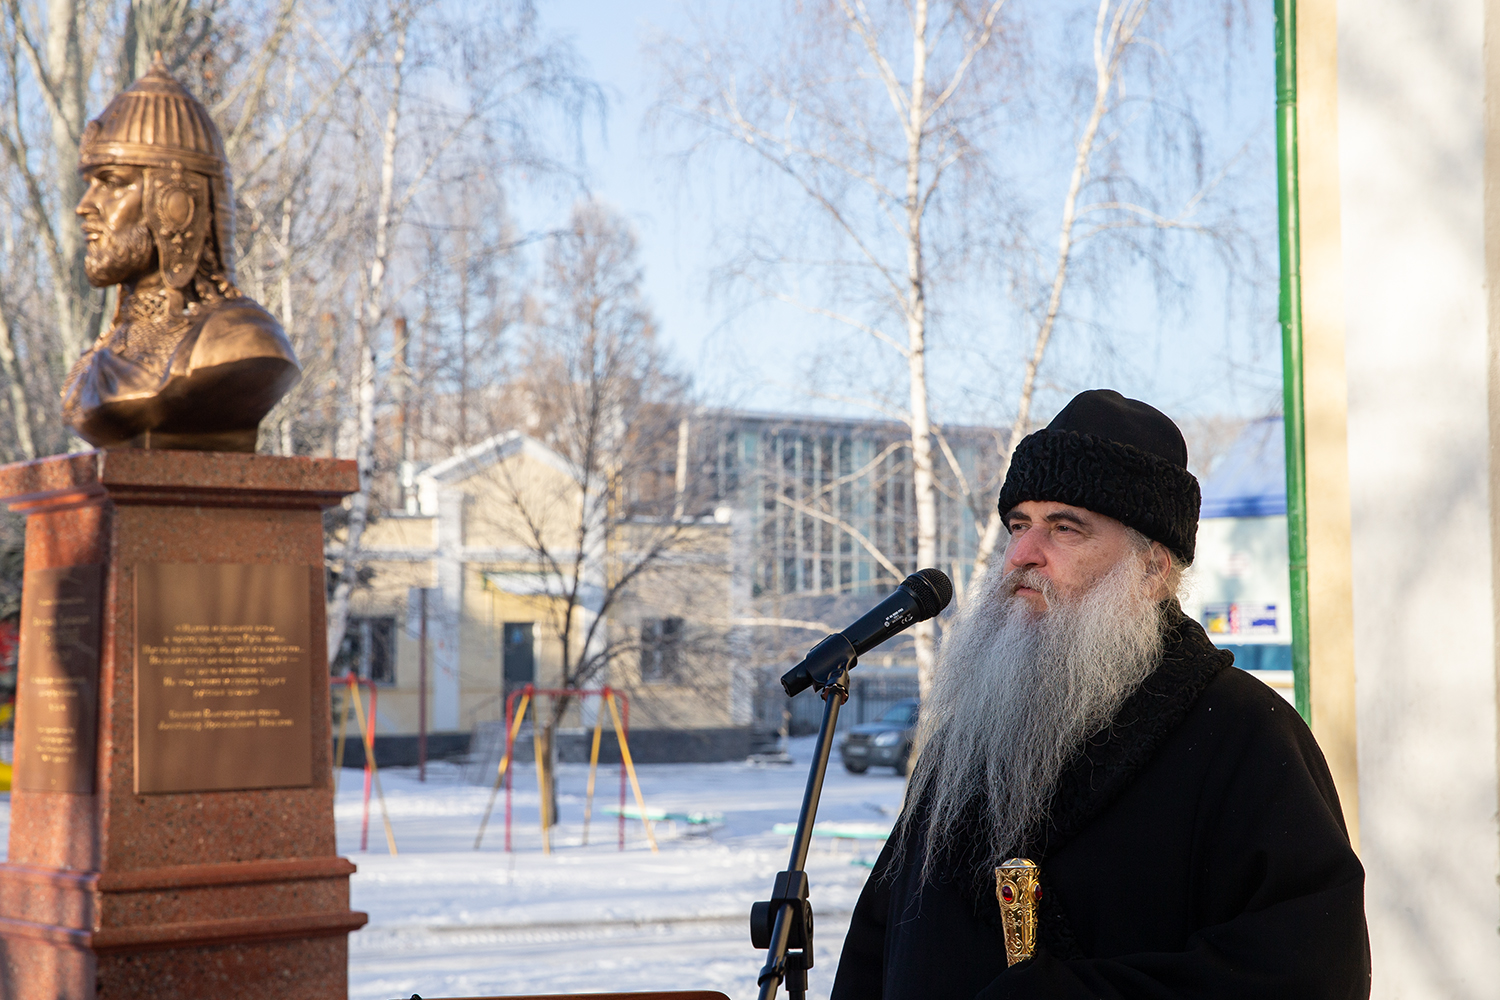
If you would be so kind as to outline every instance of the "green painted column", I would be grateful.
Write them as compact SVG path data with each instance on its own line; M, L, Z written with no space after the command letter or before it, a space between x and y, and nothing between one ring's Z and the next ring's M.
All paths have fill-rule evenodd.
M1304 719L1311 723L1307 545L1306 461L1302 350L1301 270L1297 141L1296 0L1274 0L1277 104L1278 213L1281 280L1279 310L1282 338L1288 541L1289 555L1293 669L1296 707Z

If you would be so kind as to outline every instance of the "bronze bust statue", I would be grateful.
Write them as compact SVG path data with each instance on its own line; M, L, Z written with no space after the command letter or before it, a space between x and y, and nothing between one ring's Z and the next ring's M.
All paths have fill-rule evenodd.
M119 284L119 303L111 325L70 370L63 389L63 416L80 436L95 446L254 452L259 422L301 375L293 349L277 319L234 286L232 185L222 140L205 107L168 73L159 56L145 75L113 100L82 134L79 168L89 184L76 209L86 236L85 271L95 288Z

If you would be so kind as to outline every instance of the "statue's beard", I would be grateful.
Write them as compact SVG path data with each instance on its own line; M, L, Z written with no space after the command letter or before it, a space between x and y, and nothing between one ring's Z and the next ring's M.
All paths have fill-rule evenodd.
M1158 666L1163 646L1162 608L1149 581L1147 552L1131 552L1084 593L1060 596L1035 570L1018 570L1006 575L998 562L974 588L942 640L931 690L920 715L918 744L922 750L908 792L903 824L921 801L929 820L922 865L924 882L936 878L940 859L957 846L966 811L980 791L986 794L989 859L996 864L1023 851L1027 834L1045 816L1058 778L1090 737L1108 723L1125 699ZM1044 594L1048 608L1037 614L1014 590L1023 584Z
M107 229L100 231L97 239L85 242L85 272L91 284L97 287L136 282L147 273L151 265L155 246L150 228L144 220L122 232L115 232Z

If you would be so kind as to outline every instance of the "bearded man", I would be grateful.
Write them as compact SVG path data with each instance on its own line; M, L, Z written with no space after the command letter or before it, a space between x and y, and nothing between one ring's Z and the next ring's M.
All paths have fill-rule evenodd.
M113 323L71 369L63 388L63 416L80 436L94 445L254 452L259 422L301 374L294 351L278 321L234 285L231 182L222 140L206 108L169 74L158 55L147 73L113 100L85 129L80 144L80 169L89 184L76 209L86 237L85 272L93 287L121 286Z
M1048 427L1021 441L998 500L1009 534L1003 561L994 564L948 627L919 727L920 754L908 789L905 809L856 906L835 982L833 1000L1092 998L1349 998L1369 996L1370 961L1363 906L1363 870L1350 846L1333 782L1313 737L1291 706L1214 647L1176 600L1184 568L1192 562L1200 497L1179 429L1160 411L1107 389L1076 396ZM1039 863L1042 891L1035 956L1008 968L993 869L1016 855Z

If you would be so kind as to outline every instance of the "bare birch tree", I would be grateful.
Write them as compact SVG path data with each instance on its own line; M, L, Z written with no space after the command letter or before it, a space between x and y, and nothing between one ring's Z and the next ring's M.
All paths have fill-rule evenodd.
M977 524L982 524L973 572L975 579L985 571L1004 532L1003 517L990 500L1007 473L1014 448L1033 427L1032 414L1039 373L1064 313L1066 298L1079 282L1077 275L1080 254L1097 244L1105 255L1139 234L1188 233L1216 243L1230 234L1204 219L1201 207L1223 176L1221 172L1204 177L1174 204L1161 208L1164 193L1132 177L1118 150L1130 131L1144 132L1151 121L1140 109L1155 96L1148 88L1143 96L1126 87L1128 77L1146 61L1163 58L1160 44L1150 31L1153 0L1098 0L1092 27L1088 79L1072 149L1072 162L1056 223L1056 248L1040 286L1043 294L1029 311L1035 330L1022 367L1016 406L1007 436L997 439L997 463L993 481L971 485L948 453L953 474L965 489ZM1196 134L1195 122L1178 120L1178 129Z
M1172 57L1146 28L1165 0L1097 0L1090 17L1089 80L1073 110L1068 175L1059 215L1051 215L1053 253L1038 250L1020 192L1006 189L1004 164L1018 144L1034 149L1055 138L1057 129L1027 113L1045 87L1068 92L1069 77L1036 75L1028 44L1038 22L1069 17L1067 10L1014 0L978 4L932 0L826 0L783 7L779 34L762 50L729 29L666 48L667 110L688 124L690 158L728 147L758 168L774 196L792 192L807 213L765 212L776 224L753 226L731 273L761 293L879 343L901 360L903 398L847 392L830 398L867 405L909 426L917 566L939 565L937 515L943 493L969 506L978 533L976 573L982 572L1000 540L1000 516L989 508L1015 445L1030 428L1039 372L1078 285L1080 252L1091 245L1122 260L1146 255L1140 233L1210 233L1201 212L1219 177L1201 174L1180 199L1125 150L1140 135L1179 149L1198 140L1189 110L1164 127L1150 73ZM945 311L951 317L978 300L996 301L1001 283L1009 286L1031 331L1008 433L996 433L994 458L965 467L946 437L929 395L930 354ZM1003 325L992 320L962 339L950 325L949 343L979 341L990 354L1004 352ZM897 579L892 552L875 553L870 542L828 510L801 509L800 514L834 520ZM933 628L929 622L916 634L916 655L924 691L930 680ZM1044 69L1058 73L1064 60L1049 53Z
M654 321L644 301L635 237L625 222L594 201L576 205L569 226L552 240L545 264L541 296L527 332L516 377L508 388L520 398L526 431L569 460L574 499L538 498L523 483L502 475L500 486L513 518L522 526L519 542L540 566L554 597L551 630L561 649L562 687L584 687L606 676L610 662L635 646L610 634L610 612L667 556L683 546L691 522L684 517L686 486L660 470L673 468L681 419L690 409L685 380L672 371L656 338ZM553 710L559 718L567 703L560 700Z
M993 90L1006 0L912 0L908 3L827 2L789 5L784 12L785 35L775 42L785 55L766 71L747 64L729 41L680 47L670 58L671 98L676 110L696 127L700 140L723 140L752 155L768 173L783 179L832 235L822 264L833 291L812 302L777 285L769 289L775 297L862 334L896 355L905 367L905 401L882 409L908 424L916 522L916 566L937 565L937 494L928 368L933 260L944 253L955 254L964 224L941 224L962 208L966 191L984 174L977 145L998 103ZM934 658L935 623L928 621L914 630L917 663L925 688ZM771 251L779 261L813 264L782 240ZM879 556L888 573L896 568L888 557Z
M361 542L369 516L370 495L374 469L376 382L377 357L374 335L385 316L388 303L385 281L390 261L393 221L397 223L425 175L425 169L407 185L398 206L395 174L404 87L407 80L405 65L412 10L401 6L394 10L387 103L379 145L379 168L375 210L367 264L360 272L354 310L358 366L355 387L358 427L356 459L360 487L350 499L348 519L328 616L328 656L331 662L337 655L347 626L350 595L357 580Z
M151 64L154 53L161 52L170 71L180 73L212 38L225 0L127 0L120 35L113 83L116 89L122 89L141 76ZM283 17L292 5L291 0L283 0Z
M8 402L13 424L16 446L20 458L26 460L35 459L38 455L32 428L32 414L26 391L27 378L23 375L12 328L4 302L0 300L0 361L8 388Z
M70 364L97 335L102 311L101 296L89 286L83 270L84 241L71 211L84 190L76 166L91 82L109 12L107 3L84 0L48 0L43 10L8 0L5 12L7 62L8 120L0 130L0 144L9 166L20 178L27 222L45 247L51 274L62 366ZM28 106L31 94L39 101L42 111L38 116Z
M498 463L486 476L495 496L493 529L526 556L514 561L547 597L544 628L561 654L557 687L576 689L621 681L611 668L626 658L650 656L644 636L618 619L626 610L674 611L672 634L657 637L670 643L671 679L676 692L711 677L724 684L722 628L680 628L693 598L681 594L683 582L694 575L693 548L705 535L697 526L690 478L678 474L685 415L691 410L686 381L668 366L644 297L635 236L626 222L595 201L577 203L567 226L550 240L536 298L531 303L517 363L505 390L516 399L518 426L509 432L537 439L563 460L562 478L555 482L526 463ZM555 731L572 703L567 695L553 698L540 735L545 760L552 760Z
M385 78L358 92L351 147L371 153L379 174L358 176L356 204L371 206L360 237L352 303L355 407L352 437L361 488L350 498L328 614L328 646L331 659L341 645L348 618L349 598L360 574L362 536L371 516L371 495L376 476L377 408L387 399L387 378L394 365L395 343L383 330L394 304L423 277L409 271L397 278L395 269L406 260L399 245L404 231L429 207L424 200L438 184L465 183L465 174L483 162L487 170L528 167L544 173L558 166L538 144L534 124L544 114L580 115L597 101L597 89L576 74L571 51L539 36L533 6L523 2L510 5L509 18L486 13L467 20L441 21L437 5L413 1L388 6L389 48L380 63ZM434 101L418 84L421 74L448 85L458 96L446 102Z

